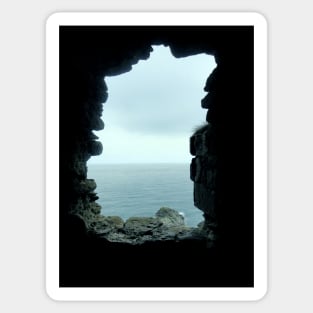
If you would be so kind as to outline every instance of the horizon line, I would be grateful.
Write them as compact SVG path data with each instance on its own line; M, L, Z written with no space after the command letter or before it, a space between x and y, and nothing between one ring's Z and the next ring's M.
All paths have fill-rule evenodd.
M147 164L189 164L192 162L119 162L115 163L103 162L98 162L88 163L87 161L87 165L131 165L136 164L136 165Z

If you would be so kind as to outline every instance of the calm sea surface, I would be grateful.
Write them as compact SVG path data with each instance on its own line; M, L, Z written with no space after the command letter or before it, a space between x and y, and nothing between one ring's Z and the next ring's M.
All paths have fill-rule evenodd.
M104 164L88 164L88 178L95 179L97 186L96 192L100 198L96 201L102 206L102 215L117 215L121 217L125 220L129 217L134 216L154 216L158 209L162 207L169 207L185 214L185 221L188 226L195 226L203 220L202 212L193 205L193 184L189 177L189 164L116 164L112 165Z

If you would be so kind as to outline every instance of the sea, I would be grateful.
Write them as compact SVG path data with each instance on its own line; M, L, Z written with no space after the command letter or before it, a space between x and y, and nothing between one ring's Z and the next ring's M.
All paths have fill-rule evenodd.
M184 215L186 226L195 227L203 220L202 212L193 205L193 183L190 179L190 164L88 164L88 178L96 180L97 185L96 192L99 198L96 202L102 206L101 214L108 216L119 216L125 220L132 216L141 217L152 217L162 207L168 207L176 210Z

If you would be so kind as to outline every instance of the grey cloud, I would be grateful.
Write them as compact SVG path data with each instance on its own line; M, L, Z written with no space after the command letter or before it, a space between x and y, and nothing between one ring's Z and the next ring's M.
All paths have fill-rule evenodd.
M104 122L108 125L117 123L119 127L131 132L155 134L168 134L168 135L191 132L191 130L201 122L205 120L206 111L201 108L201 99L205 95L203 88L206 80L215 65L212 57L203 55L177 60L171 56L168 48L161 47L157 47L148 61L140 62L134 68L131 72L112 78L106 78L106 82L108 86L109 97L107 101L104 105L103 116Z

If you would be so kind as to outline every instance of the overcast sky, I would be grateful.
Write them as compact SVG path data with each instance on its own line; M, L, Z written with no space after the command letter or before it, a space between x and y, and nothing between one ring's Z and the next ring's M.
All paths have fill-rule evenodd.
M103 145L103 153L99 156L90 158L89 163L189 163L192 157L189 153L189 138L195 127L205 122L206 110L201 108L201 100L205 95L203 89L207 78L216 65L213 57L203 54L196 55L186 58L174 58L168 48L163 46L154 46L149 59L136 64L130 72L120 75L105 78L109 95L107 102L103 104L103 113L102 118L105 124L104 130L95 133Z

